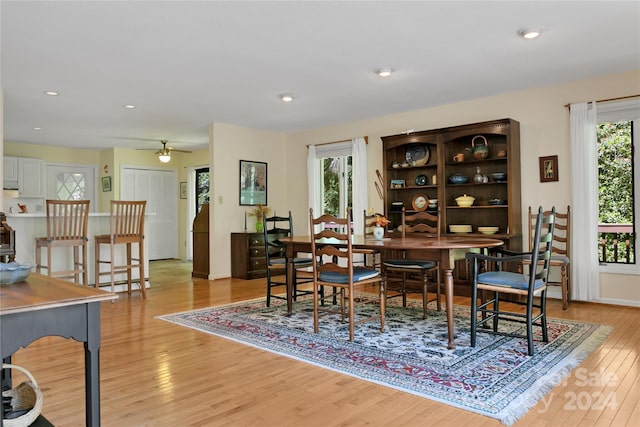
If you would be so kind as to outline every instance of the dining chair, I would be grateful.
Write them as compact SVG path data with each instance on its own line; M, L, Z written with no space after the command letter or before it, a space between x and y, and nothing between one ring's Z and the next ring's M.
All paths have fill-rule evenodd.
M88 284L87 275L87 244L88 240L87 231L90 200L46 200L46 220L47 236L35 238L36 256L36 272L41 273L42 269L46 269L49 276L68 279L73 278L75 283L80 284L80 276L84 285ZM72 248L73 256L73 267L67 270L53 271L52 256L52 248ZM46 266L42 261L42 249L46 249Z
M559 267L560 271L560 281L549 280L547 285L560 285L562 294L562 304L563 310L567 309L570 302L570 271L569 267L570 263L570 249L571 211L570 206L567 206L566 213L562 213L556 212L555 217L556 217L550 263L550 277L552 267ZM528 211L529 243L529 251L533 250L535 226L535 222L537 215L529 205ZM530 266L530 262L527 260L522 261L522 266ZM546 215L550 212L543 212Z
M332 215L324 214L314 219L313 215L313 209L309 209L313 280L314 312L314 333L319 332L319 315L340 314L342 323L347 317L349 324L349 341L354 341L355 325L378 318L380 322L380 331L384 333L386 302L385 298L386 292L384 279L378 270L362 266L354 266L352 240L353 234L349 219L349 211L346 218L338 218ZM379 302L379 315L362 315L356 320L355 305ZM320 305L325 296L321 294L321 290L330 287L334 289L333 293L339 297L340 307L336 308L332 305ZM379 287L378 298L366 297L355 299L356 288L363 289L373 285ZM336 227L328 228L324 227L328 223L334 223Z
M383 274L387 283L387 291L393 291L397 293L386 298L402 296L403 307L406 307L407 293L422 293L423 318L427 318L427 307L429 302L436 300L437 310L441 311L441 290L439 265L437 261L431 260L407 258L407 252L403 250L401 259L385 259L382 263ZM420 233L427 238L440 238L440 211L433 213L422 211L408 215L403 207L402 214L401 227L402 239L406 238L407 233L414 234ZM436 297L429 301L428 290L430 283L436 284Z
M95 236L95 283L98 288L100 281L100 276L110 275L111 292L114 292L116 274L126 273L127 277L128 294L131 294L132 286L132 269L138 269L140 289L143 299L146 298L144 246L144 220L146 205L146 201L130 201L110 200L109 234ZM125 245L126 251L126 264L121 264L116 255L115 249L116 245ZM109 258L102 259L101 245L109 245ZM137 244L138 254L134 258L132 248L132 244ZM109 271L101 271L100 267L104 264L109 264Z
M280 286L286 287L288 280L288 273L286 251L286 243L280 240L285 237L293 237L293 222L290 210L288 217L277 216L274 211L274 216L270 217L263 216L263 233L265 248L265 255L267 271L267 286L266 307L270 306L271 298L283 299L286 300L286 296L281 296L276 294L272 294L272 288ZM312 282L311 273L303 271L312 267L312 262L311 258L294 257L291 261L293 264L293 277L291 282L293 286L293 300L295 301L298 296L312 294L313 290L298 289L298 285Z
M355 253L362 254L363 256L362 264L365 266L370 266L377 269L381 269L380 251L373 249L366 249L354 249ZM363 227L362 234L365 238L365 240L374 239L373 230L377 224L377 217L382 214L377 213L367 214L367 210L363 210Z
M533 325L541 327L543 342L548 342L548 335L546 319L546 294L555 223L555 207L545 213L540 206L536 218L532 251L520 253L502 249L495 250L496 256L473 253L467 253L466 258L471 264L472 280L471 321L471 346L476 347L476 335L478 331L527 339L529 357L534 355ZM505 264L514 263L520 264L525 259L530 261L530 266L536 266L535 270L526 275L518 272L503 271ZM526 324L526 335L515 331L499 330L499 319L522 323ZM509 309L509 304L505 310L500 305L500 294L515 295L525 299L508 302L517 306L525 305L525 311ZM481 261L495 265L496 270L480 273L479 265ZM483 291L481 302L478 306L478 291ZM485 300L484 291L493 295L490 299ZM488 322L492 322L492 327L488 328ZM540 298L537 303L533 298ZM480 330L477 326L484 326Z

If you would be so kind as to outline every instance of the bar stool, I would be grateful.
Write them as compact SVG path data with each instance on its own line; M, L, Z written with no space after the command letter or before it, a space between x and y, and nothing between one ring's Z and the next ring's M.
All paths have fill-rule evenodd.
M46 200L47 236L35 238L36 250L36 272L40 273L43 268L47 269L48 276L64 278L74 278L75 283L80 283L80 274L82 278L83 284L87 285L87 229L90 200ZM73 269L54 272L52 268L52 251L53 247L71 247L73 251ZM43 266L41 252L44 247L47 251L47 264Z
M132 269L137 268L140 276L139 280L142 297L146 299L144 267L144 220L146 201L121 201L111 200L110 205L110 233L106 235L95 235L95 285L99 286L99 278L103 275L110 275L111 291L114 293L115 275L121 273L127 273L128 294L131 294ZM126 264L118 266L115 256L115 246L119 244L126 244ZM110 255L109 260L101 258L101 246L105 244L109 245ZM138 258L133 258L132 253L132 247L133 243L138 243ZM100 272L100 264L109 264L109 271Z

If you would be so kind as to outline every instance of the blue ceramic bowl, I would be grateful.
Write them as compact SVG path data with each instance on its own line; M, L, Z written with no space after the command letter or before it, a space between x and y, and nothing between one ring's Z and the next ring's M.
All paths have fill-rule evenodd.
M0 263L0 284L10 284L15 283L24 282L29 275L33 267L32 265L22 265L15 262L9 263Z
M492 174L492 178L496 181L498 182L505 181L507 176L506 173L502 172L497 172Z
M449 181L453 184L460 184L467 183L469 178L466 176L460 174L456 174L449 177Z

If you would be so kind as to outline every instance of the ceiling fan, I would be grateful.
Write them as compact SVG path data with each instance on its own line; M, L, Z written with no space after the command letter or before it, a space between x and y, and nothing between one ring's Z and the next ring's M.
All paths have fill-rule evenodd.
M155 152L161 162L166 163L170 161L171 157L171 152L174 151L176 152L191 153L191 151L187 150L176 149L172 147L167 147L168 140L159 140L161 141L163 148ZM140 150L154 150L152 149L137 149Z

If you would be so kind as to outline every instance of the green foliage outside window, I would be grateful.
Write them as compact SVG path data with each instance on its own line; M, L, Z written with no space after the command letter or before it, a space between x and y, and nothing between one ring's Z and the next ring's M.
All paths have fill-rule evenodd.
M598 172L599 194L599 224L634 224L633 154L632 131L632 121L621 121L620 122L599 124L597 133L598 139ZM626 255L619 253L619 262L635 263L635 250L631 233L617 235L604 233L598 238L607 240L606 247L607 261L612 262L610 257L613 252L613 240L617 238L622 245L619 250L623 249L625 240L630 240L632 245L630 259L626 259ZM602 260L602 246L600 250Z

